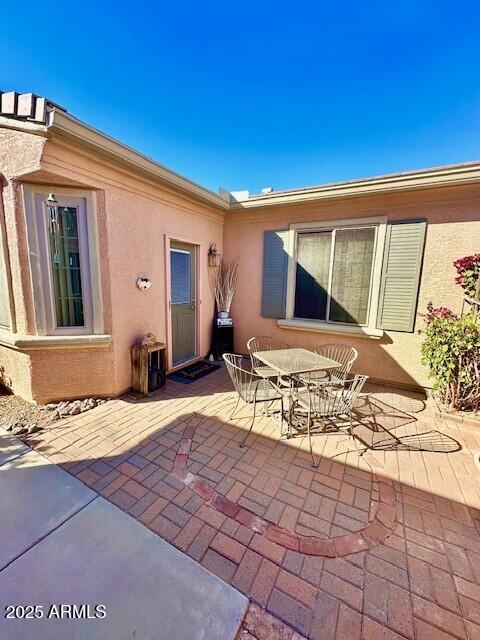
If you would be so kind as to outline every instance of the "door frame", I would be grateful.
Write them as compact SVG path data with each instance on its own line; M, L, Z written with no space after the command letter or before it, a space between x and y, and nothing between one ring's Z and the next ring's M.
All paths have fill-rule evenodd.
M200 244L197 239L186 236L169 234L165 234L165 261L166 323L167 345L167 369L169 372L183 367L200 359L200 327L201 289L201 257ZM195 249L195 298L196 302L195 311L195 355L191 358L177 365L173 364L172 326L171 315L171 281L170 254L171 244L175 242L186 243L192 245Z

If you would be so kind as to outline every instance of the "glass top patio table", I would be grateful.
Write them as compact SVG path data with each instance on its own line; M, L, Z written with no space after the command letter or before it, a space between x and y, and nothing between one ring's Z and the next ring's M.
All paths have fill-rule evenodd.
M296 374L318 371L324 371L341 367L341 363L338 362L304 348L289 348L287 349L282 349L257 352L253 355L266 365L279 372L280 376L290 376Z

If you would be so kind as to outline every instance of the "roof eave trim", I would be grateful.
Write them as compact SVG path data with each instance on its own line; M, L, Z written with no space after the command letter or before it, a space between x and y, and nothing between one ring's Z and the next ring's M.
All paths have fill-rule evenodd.
M445 186L454 186L480 182L480 163L472 163L463 165L456 165L435 169L431 171L421 171L376 178L321 186L314 188L254 197L244 201L232 202L231 209L235 211L256 207L293 204L331 198L350 197L384 193L395 191L431 188Z
M130 147L121 143L107 135L60 110L53 109L49 115L48 133L53 137L58 136L85 145L137 170L147 174L167 185L225 210L229 209L229 203L226 199L170 170Z
M0 115L0 127L5 128L31 133L44 136L48 136L48 128L43 124L22 120L17 120L10 117Z
M257 196L241 201L232 200L229 194L219 195L180 175L130 147L77 119L60 109L55 107L47 112L47 126L31 122L0 116L0 126L49 137L57 137L91 149L122 166L128 167L161 183L165 186L184 193L224 211L238 212L246 209L311 202L317 200L366 196L398 191L425 189L447 186L456 186L480 182L480 161L452 165L336 183Z

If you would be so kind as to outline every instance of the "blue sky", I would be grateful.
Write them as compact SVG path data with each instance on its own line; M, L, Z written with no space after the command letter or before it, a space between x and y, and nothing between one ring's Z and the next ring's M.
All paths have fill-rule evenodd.
M480 159L480 2L459 2L321 2L175 2L49 2L44 5L26 0L21 3L3 3L0 30L0 90L34 91L65 106L70 113L209 188L248 189L257 193L261 187L287 188L471 160Z

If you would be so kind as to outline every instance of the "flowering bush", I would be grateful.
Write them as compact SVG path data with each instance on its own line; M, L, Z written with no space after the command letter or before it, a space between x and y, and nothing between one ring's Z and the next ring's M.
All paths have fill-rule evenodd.
M424 317L426 322L425 339L421 347L422 355L422 363L428 366L430 370L430 377L434 378L434 389L438 391L441 402L451 409L462 410L480 410L480 319L476 319L470 314L460 318L450 310L442 307L435 309L430 302L427 308L428 312Z
M452 311L448 308L444 307L440 307L434 308L432 302L427 303L427 313L423 316L427 324L436 318L449 318L454 320L458 319L458 316Z
M457 260L453 263L458 275L455 279L455 283L461 285L464 290L466 295L471 298L475 297L477 281L480 277L480 253L469 256L466 256Z

